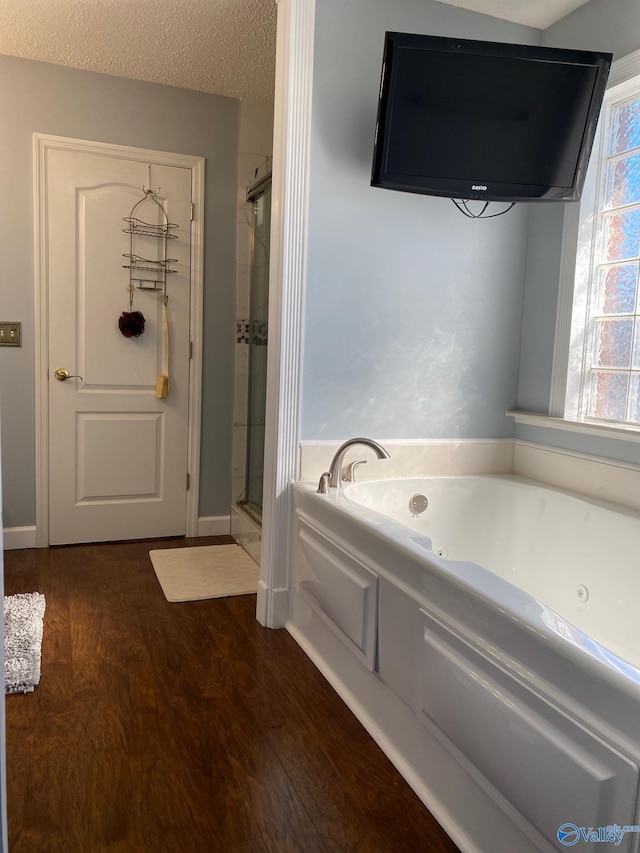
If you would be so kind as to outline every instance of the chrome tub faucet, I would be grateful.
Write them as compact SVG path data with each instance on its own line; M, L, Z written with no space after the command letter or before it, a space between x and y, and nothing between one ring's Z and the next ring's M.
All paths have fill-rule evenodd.
M328 494L327 487L339 489L342 484L342 468L344 457L348 449L356 445L362 445L371 448L379 459L390 458L390 455L384 447L377 442L371 439L359 437L347 440L338 449L332 460L329 471L324 473L320 479L320 483L318 489L319 493ZM351 465L350 476L353 477L354 465Z

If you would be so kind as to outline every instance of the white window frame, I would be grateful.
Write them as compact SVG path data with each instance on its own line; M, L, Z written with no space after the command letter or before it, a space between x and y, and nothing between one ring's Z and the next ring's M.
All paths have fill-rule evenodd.
M603 143L603 127L599 125L581 203L565 205L554 357L549 406L549 415L557 429L558 420L565 420L571 424L584 423L586 432L592 427L615 434L640 430L640 425L582 418L580 407L580 384L584 362L588 288L584 280L591 270L591 255L594 244L594 218ZM640 88L640 50L612 63L605 101L617 100L627 92Z
M640 74L625 82L609 88L604 99L599 137L595 147L580 209L580 213L571 330L571 341L565 402L565 415L580 421L630 424L624 418L617 420L589 415L591 386L589 372L592 367L591 354L595 344L594 318L596 314L593 303L596 295L596 275L602 262L605 218L609 211L603 212L603 206L609 156L608 143L610 138L612 116L616 106L630 99L640 99Z

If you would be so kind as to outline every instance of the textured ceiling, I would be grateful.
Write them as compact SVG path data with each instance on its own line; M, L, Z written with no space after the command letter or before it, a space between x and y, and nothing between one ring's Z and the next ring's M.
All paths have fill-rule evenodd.
M257 102L267 102L273 99L275 59L276 0L0 0L0 53L93 71L214 93ZM543 29L588 0L442 0L446 3Z
M273 100L275 60L276 0L0 0L0 53L110 74L261 102Z

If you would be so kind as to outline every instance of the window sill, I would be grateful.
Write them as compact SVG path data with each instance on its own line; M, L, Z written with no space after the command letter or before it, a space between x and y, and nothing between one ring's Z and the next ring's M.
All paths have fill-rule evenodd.
M533 413L510 410L505 413L508 417L513 417L516 423L589 435L595 435L605 438L636 442L640 442L640 426L636 427L617 425L606 425L575 421Z

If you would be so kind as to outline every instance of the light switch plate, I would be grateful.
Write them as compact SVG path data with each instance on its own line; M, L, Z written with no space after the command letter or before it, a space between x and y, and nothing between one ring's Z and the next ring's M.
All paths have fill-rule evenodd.
M21 322L4 322L0 322L0 346L21 346Z

